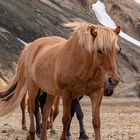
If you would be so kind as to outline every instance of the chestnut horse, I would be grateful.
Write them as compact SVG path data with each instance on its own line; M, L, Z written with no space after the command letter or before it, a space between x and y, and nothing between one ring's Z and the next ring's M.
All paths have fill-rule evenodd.
M35 108L34 112L36 123L36 133L38 137L40 137L41 129L40 120L40 118L39 105L41 109L41 113L43 110L43 108L45 104L46 100L47 93L43 92L41 93L40 94L41 90L39 90L35 100ZM79 139L88 139L88 137L84 128L83 121L83 113L78 99L73 99L71 106L71 118L73 117L75 112L76 112L76 115L79 122L80 134ZM53 123L59 112L59 103L60 97L57 97L55 102L54 105L54 106L51 110L50 116L50 120L48 126L48 127L50 130L50 132L54 133L55 131L53 127ZM25 95L22 100L20 105L22 113L22 128L23 130L27 130L26 123L25 111L26 107L26 102L27 98L26 95ZM51 42L48 41L48 38L44 38L40 39L41 43L40 45L42 45L42 43L46 45L50 45L61 42L61 41L65 41L65 39L58 37L53 37L52 39L51 37ZM10 87L8 93L10 93L10 95L11 97L12 96L11 92L14 93L17 84L15 84L15 86ZM4 94L3 96L1 92L0 97L0 98L7 99L8 95L7 97L8 94ZM68 131L67 135L70 139L71 138L70 127L70 125Z
M10 82L7 88L8 89L7 91L5 90L5 92L0 92L0 98L4 98L1 100L8 100L10 96L12 96L14 93L16 88L17 82L14 77ZM48 38L44 37L35 42L37 43L37 44L41 46L46 45L52 45L58 43L62 41L65 41L66 39L59 37L53 36L55 37ZM25 94L20 104L21 109L22 113L22 128L23 130L27 130L26 123L25 113L26 105L26 94ZM55 104L55 109L55 113L59 111L56 110L57 108L57 104ZM4 91L4 88L7 86L3 86L2 88ZM16 84L13 84L11 87L11 83L14 83ZM21 57L20 59L22 59ZM23 58L23 55L22 56ZM13 81L14 79L14 82Z
M120 31L120 27L115 28L117 29L112 29L101 26L88 23L76 22L65 25L69 27L73 27L74 31L68 40L46 47L42 46L42 47L34 41L27 46L23 51L19 60L18 66L17 73L15 78L17 82L17 86L13 96L7 101L1 100L0 103L0 116L2 116L13 110L13 109L19 105L23 97L27 93L24 91L28 91L29 100L30 118L30 126L27 138L27 140L35 140L34 111L34 106L35 98L38 92L39 88L48 93L46 102L45 107L43 111L42 122L41 140L47 140L47 130L46 132L48 116L51 108L55 100L55 96L61 96L63 101L63 116L62 120L63 124L63 129L62 134L60 140L67 140L67 131L70 121L70 107L72 99L79 97L86 94L90 98L92 105L92 121L95 133L95 140L101 140L100 131L100 106L103 95L103 90L105 86L108 88L112 87L116 87L120 79L117 70L117 55L120 49L117 45L117 37Z
M70 111L71 121L73 117L76 112L76 116L79 122L79 127L80 129L79 134L80 134L78 139L85 140L89 139L86 133L84 126L83 119L84 115L79 101L81 100L83 96L82 96L79 98L73 99L71 104ZM35 108L34 112L36 123L36 133L38 137L40 137L41 131L41 125L40 114L39 107L41 110L42 113L43 111L43 109L46 102L47 95L48 94L44 92L40 90L39 90L35 100ZM48 128L52 134L54 134L56 133L54 127L53 128L53 123L59 112L59 107L60 97L57 97L56 102L55 100L54 106L51 110L50 115L50 120L48 126ZM28 129L26 127L25 113L26 101L24 97L21 103L22 117L22 129L24 130ZM111 96L113 92L113 89L104 89L104 96ZM72 136L70 132L70 123L69 125L67 135L68 139L71 139L72 137Z

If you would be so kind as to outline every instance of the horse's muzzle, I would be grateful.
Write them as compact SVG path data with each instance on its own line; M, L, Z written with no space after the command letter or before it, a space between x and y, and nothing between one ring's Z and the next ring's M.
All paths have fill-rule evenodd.
M105 83L104 92L104 96L111 96L113 93L115 88L118 84L120 79L119 78L117 79L113 79L112 77L108 77Z
M105 86L104 91L104 96L112 96L113 92L114 92L114 88L109 88Z

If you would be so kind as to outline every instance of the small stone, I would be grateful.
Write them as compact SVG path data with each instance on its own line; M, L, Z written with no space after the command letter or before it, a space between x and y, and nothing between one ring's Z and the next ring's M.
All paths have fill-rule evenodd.
M7 130L2 130L2 133L7 133Z
M4 126L8 126L8 124L4 124Z

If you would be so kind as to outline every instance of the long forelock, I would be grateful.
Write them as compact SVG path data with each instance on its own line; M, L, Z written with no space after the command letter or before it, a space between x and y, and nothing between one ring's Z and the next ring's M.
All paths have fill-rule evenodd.
M111 49L114 44L116 48L117 46L117 36L116 36L114 31L112 31L114 30L106 27L104 27L100 25L95 25L90 23L84 22L74 22L66 24L63 26L70 27L74 30L72 33L72 37L76 35L78 36L78 44L84 46L85 46L85 47L91 54L93 51L97 51L98 49L103 50L105 51ZM96 33L97 31L97 35L95 39L93 39L92 34L91 36L90 30L93 25L95 28Z
M117 44L117 39L118 39L113 30L113 29L108 28L104 27L99 27L101 26L97 27L97 36L94 41L94 45L92 46L94 46L94 50L98 50L98 49L106 51L112 49L113 46L118 47Z
M89 28L91 25L93 26L93 24L92 24L85 22L70 22L72 23L68 23L63 26L68 27L69 27L73 29L72 36L73 38L76 34L78 37L78 42L79 46L85 46L86 50L87 49L90 53L93 46L93 39L90 33Z

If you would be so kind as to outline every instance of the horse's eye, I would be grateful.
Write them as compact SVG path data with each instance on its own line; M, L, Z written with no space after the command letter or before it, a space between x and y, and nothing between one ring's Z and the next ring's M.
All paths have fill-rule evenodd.
M103 51L100 49L97 50L98 54L103 54Z
M121 48L120 47L117 53L118 55L121 51Z

